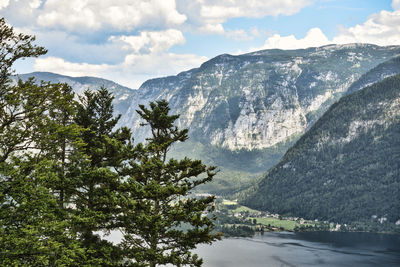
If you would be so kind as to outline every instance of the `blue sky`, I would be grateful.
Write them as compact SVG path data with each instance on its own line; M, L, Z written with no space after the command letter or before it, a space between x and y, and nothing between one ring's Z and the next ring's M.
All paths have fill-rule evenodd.
M94 76L110 79L132 88L138 88L146 79L174 74L196 67L207 60L222 53L239 54L264 49L278 48L283 49L294 49L325 45L332 43L371 43L379 45L400 45L400 0L195 0L0 0L0 15L18 31L35 35L39 44L44 46L49 50L48 54L39 58L20 61L16 66L17 73L25 73L35 71L48 71L73 76Z

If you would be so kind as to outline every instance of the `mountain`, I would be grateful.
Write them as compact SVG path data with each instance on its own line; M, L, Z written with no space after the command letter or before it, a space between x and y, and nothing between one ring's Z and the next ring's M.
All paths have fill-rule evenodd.
M356 91L380 81L387 77L389 77L400 73L400 55L391 59L380 64L361 76L358 80L351 85L347 91L347 94L352 93Z
M173 76L148 80L137 90L131 90L106 80L86 77L75 78L47 73L33 73L21 77L35 76L37 80L49 80L55 82L67 82L79 93L85 88L97 88L102 85L110 89L115 95L116 113L123 114L119 126L131 127L136 141L143 141L149 133L146 129L140 126L140 120L136 112L138 105L165 98L170 102L171 113L181 114L177 126L189 128L190 140L175 146L171 153L173 157L188 156L201 159L207 164L217 165L221 170L212 183L202 189L206 191L221 194L230 194L246 184L256 181L262 174L279 161L284 154L307 129L326 111L329 106L346 93L350 85L372 69L400 54L400 46L381 47L367 44L350 44L348 45L330 45L321 47L295 50L266 50L235 56L224 54L207 61L198 68L192 69Z
M113 102L114 104L116 114L125 114L129 107L129 105L132 101L136 94L136 91L118 84L112 81L100 78L90 77L73 77L47 72L34 72L26 74L20 74L13 77L15 78L17 77L24 81L31 77L35 78L37 82L43 81L47 82L58 83L66 83L70 85L76 93L81 94L84 90L89 89L96 90L103 86L113 93L115 98Z
M367 44L351 44L347 45L330 45L321 47L295 50L266 50L235 56L225 54L209 60L197 68L173 76L149 80L140 87L128 110L121 120L121 125L132 127L136 141L143 141L149 132L141 126L136 110L138 105L165 98L170 102L171 112L182 115L178 121L178 127L189 128L190 140L172 150L174 156L186 155L203 159L206 163L219 166L222 170L215 180L207 189L219 194L217 188L225 187L228 193L241 181L249 181L278 162L287 150L327 109L333 103L346 93L350 85L364 74L378 65L400 54L400 46L381 47Z
M349 86L363 74L379 64L399 54L400 46L384 47L361 44L331 45L322 47L296 50L267 50L236 56L222 55L208 61L197 68L173 76L146 81L138 90L138 97L134 99L121 123L132 127L138 139L143 140L147 133L141 127L135 110L139 104L146 104L150 101L163 98L169 100L173 112L182 114L178 122L179 126L189 128L193 137L197 140L234 151L269 148L286 141L291 137L302 134L308 126L347 90Z
M247 205L254 208L312 219L317 219L343 223L358 221L366 222L379 219L392 224L400 220L400 75L395 75L344 97L333 105L329 109L293 147L289 149L280 162L268 171L266 175L242 202Z

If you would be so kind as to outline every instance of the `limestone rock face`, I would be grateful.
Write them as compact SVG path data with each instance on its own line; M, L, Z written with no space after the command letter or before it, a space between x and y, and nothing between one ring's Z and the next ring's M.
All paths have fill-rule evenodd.
M136 112L139 104L148 105L149 101L164 99L169 101L172 114L181 114L177 126L189 128L189 141L175 145L170 154L175 158L181 158L185 156L202 160L205 164L218 166L221 170L215 180L204 191L219 194L230 194L242 188L245 183L250 183L271 167L277 164L290 146L321 117L324 112L342 96L400 72L400 46L382 47L372 45L352 44L350 45L334 45L298 50L266 50L237 56L221 55L206 62L198 68L186 71L174 76L148 80L137 90L132 90L107 80L93 77L71 77L50 73L37 72L19 76L23 79L34 76L37 81L66 82L72 86L75 92L80 93L87 88L96 90L101 86L108 88L114 95L115 113L123 115L118 126L127 126L132 128L135 142L142 142L149 134L148 129L140 126L141 122ZM345 131L347 135L330 139L331 144L349 144L356 138L377 125L384 126L382 117L367 121L356 120ZM330 136L321 134L321 138L312 149L319 151ZM284 168L291 169L298 168L289 163ZM392 110L400 110L394 102Z
M138 105L161 99L168 99L173 113L181 114L178 124L179 127L189 128L189 133L193 139L229 150L248 150L268 148L302 134L333 103L345 94L350 85L365 73L379 64L392 58L400 53L400 46L383 47L361 44L331 45L322 47L297 50L266 50L237 56L221 55L206 62L199 67L173 76L146 81L137 91L137 95L131 102L127 111L123 116L121 124L132 128L136 140L141 141L148 135L148 131L140 126L140 121L136 111Z

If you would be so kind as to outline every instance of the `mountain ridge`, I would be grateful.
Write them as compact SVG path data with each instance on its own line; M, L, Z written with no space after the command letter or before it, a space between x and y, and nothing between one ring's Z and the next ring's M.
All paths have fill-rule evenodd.
M344 46L333 45L322 47L285 51L279 49L259 51L237 56L224 54L207 61L197 68L181 72L177 75L151 79L144 82L138 90L130 91L129 98L120 100L125 91L117 89L118 93L115 112L123 115L118 126L127 126L132 128L136 143L145 140L148 130L140 126L141 121L135 112L139 104L147 105L151 100L168 99L172 114L180 114L180 118L177 122L178 127L189 129L189 141L176 145L171 152L173 157L187 156L202 159L206 164L219 166L221 171L205 191L216 193L230 194L245 183L250 182L276 164L292 144L336 101L345 94L351 85L370 70L400 54L400 46L382 47L366 44L355 44ZM69 79L76 91L89 87L91 84L83 85L86 79L78 78ZM91 85L100 86L99 82Z
M220 55L202 64L199 68L195 68L177 75L149 80L142 84L138 91L138 98L132 102L131 108L123 119L122 124L131 126L139 139L144 140L145 134L139 126L135 112L137 105L163 98L169 100L173 112L183 114L177 124L181 127L192 129L192 137L199 138L206 137L203 141L208 141L214 145L232 150L245 149L249 150L267 148L285 140L292 135L304 132L306 126L314 121L326 108L319 109L326 102L326 107L331 103L330 98L338 99L348 87L364 73L378 64L400 53L399 47L393 46L388 48L365 44L361 45L354 44L346 46L329 46L288 51L282 50L266 50L235 56L226 54ZM250 120L254 122L271 121L268 116L280 116L274 112L278 109L290 112L285 114L280 114L281 118L276 120L286 120L291 117L292 123L287 125L272 125L260 124L255 127L248 125L242 130L238 125ZM353 76L345 72L344 63L347 63L356 69ZM215 126L216 122L206 123L214 119L228 123ZM279 127L282 129L278 133L268 132ZM247 107L242 102L256 102ZM328 67L323 65L330 61L335 61ZM302 107L303 111L298 108L290 109L293 105ZM345 77L341 81L335 82L341 77ZM254 114L241 114L241 111ZM360 45L364 50L358 51ZM336 61L342 63L335 66ZM283 94L281 98L276 93ZM378 54L371 57L371 53ZM268 99L261 102L261 98ZM204 114L215 113L210 116ZM239 117L240 124L236 124ZM286 128L287 133L281 128ZM256 92L258 96L253 97ZM318 115L313 114L314 110Z

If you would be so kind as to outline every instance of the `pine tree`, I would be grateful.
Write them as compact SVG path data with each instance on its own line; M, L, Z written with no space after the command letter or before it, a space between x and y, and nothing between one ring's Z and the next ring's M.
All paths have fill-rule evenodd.
M214 197L196 198L189 195L195 187L210 181L216 173L215 167L206 167L201 161L185 158L181 160L168 159L168 151L174 143L185 141L188 137L188 129L179 130L173 124L179 115L170 115L167 101L162 100L155 103L150 102L150 110L141 104L138 112L147 125L150 126L152 135L147 140L146 144L139 143L131 152L130 159L121 172L127 177L122 190L122 214L120 218L123 226L124 237L122 245L127 257L131 259L132 266L155 266L161 264L200 266L203 261L196 255L191 252L199 243L210 243L220 237L211 233L213 226L213 219L207 216L213 208Z
M0 266L72 266L85 257L84 251L74 233L70 232L70 223L63 214L59 206L57 199L51 190L47 186L49 181L58 179L53 168L53 162L46 160L37 161L26 155L21 159L14 157L7 162L1 164L0 203Z
M13 73L12 66L17 59L27 57L36 57L47 52L44 48L33 45L34 37L17 33L0 18L0 266L115 266L126 265L153 266L170 263L176 265L188 264L192 266L201 266L201 259L189 251L200 243L209 243L220 237L211 233L213 226L212 218L205 215L212 210L213 197L195 198L190 196L190 191L197 186L210 181L215 174L215 167L207 167L199 161L186 158L182 160L167 159L167 151L176 142L184 142L187 138L187 130L179 130L172 125L179 116L169 115L168 102L150 103L150 110L141 105L138 112L151 128L152 136L145 145L139 144L134 148L130 130L126 128L115 129L119 118L113 116L112 96L104 87L96 92L86 91L78 103L74 101L74 94L68 85L62 84L38 83L32 79L25 82L10 83L9 75ZM120 247L101 238L99 232L106 233L117 229L124 230L124 239Z
M82 141L86 144L77 151L85 155L86 160L81 160L75 169L75 190L72 194L73 196L74 210L71 211L75 219L74 230L78 233L86 251L86 265L91 266L116 266L122 261L121 252L117 246L101 238L99 232L106 233L116 228L116 214L120 213L120 208L118 200L118 193L120 182L120 176L115 170L124 160L124 151L130 144L131 132L126 128L114 129L120 117L114 117L112 101L113 97L104 87L97 91L86 90L83 95L79 97L80 101L75 119L76 124L84 129L81 133Z

